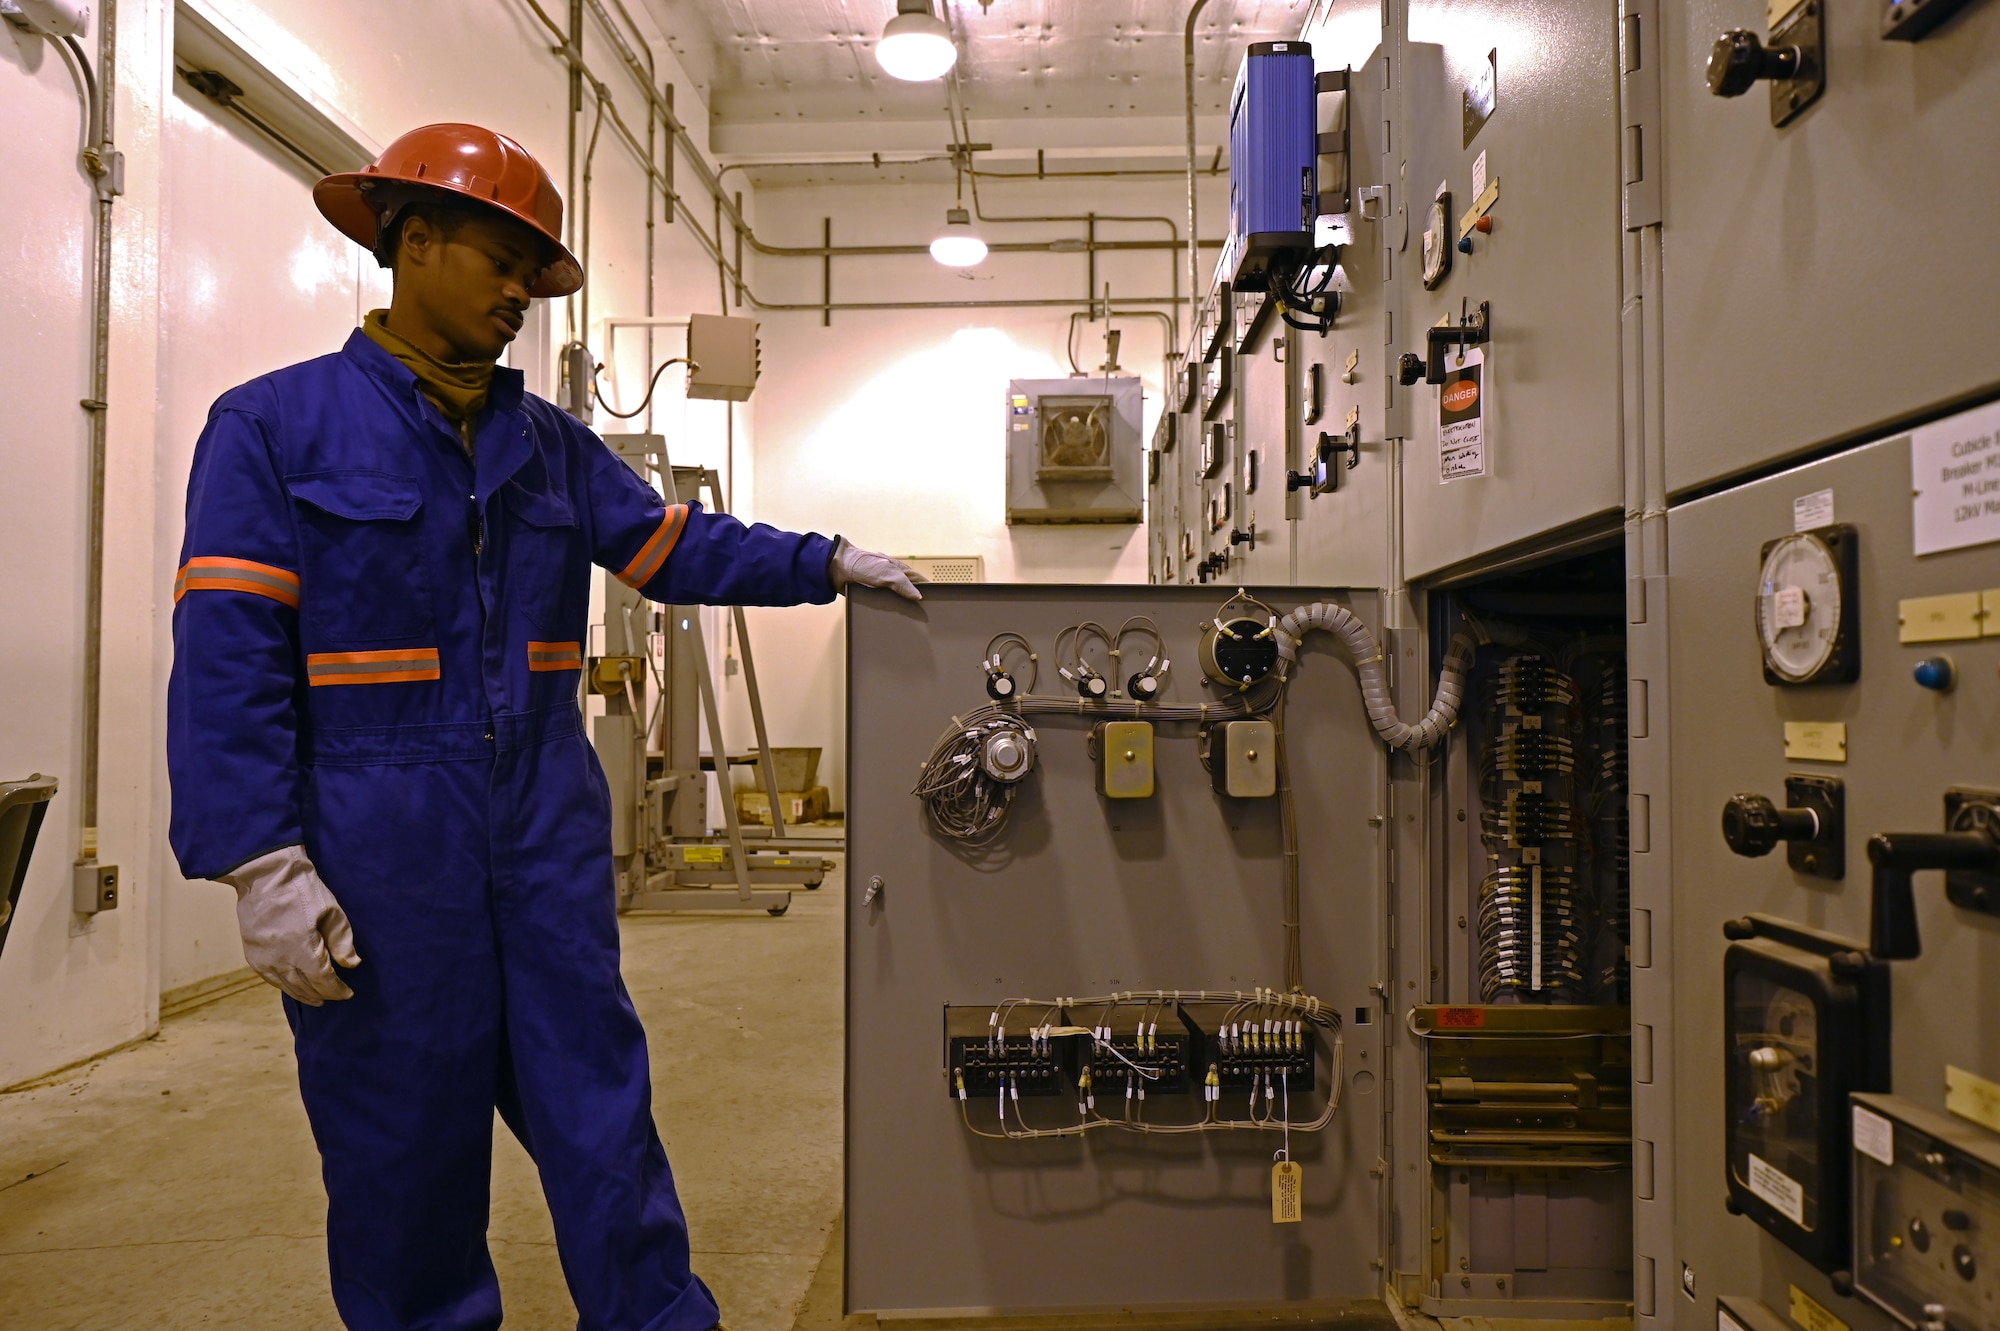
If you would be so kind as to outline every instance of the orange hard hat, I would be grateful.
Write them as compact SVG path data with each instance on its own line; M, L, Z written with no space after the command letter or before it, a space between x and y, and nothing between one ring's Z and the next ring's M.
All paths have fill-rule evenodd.
M552 258L528 292L533 297L569 296L583 285L582 269L560 238L564 202L545 170L518 142L490 130L467 124L446 123L424 126L406 133L390 144L376 163L361 171L326 176L313 187L314 202L324 217L346 236L374 251L383 228L414 193L431 190L458 195L488 205L533 228L548 245Z

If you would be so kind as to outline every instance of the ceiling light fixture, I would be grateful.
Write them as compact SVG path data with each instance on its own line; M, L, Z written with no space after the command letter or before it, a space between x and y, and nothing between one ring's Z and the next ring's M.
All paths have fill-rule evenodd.
M959 268L974 266L987 258L988 246L972 227L969 213L964 207L954 207L948 210L945 228L930 244L930 253L937 262L948 267Z
M932 12L930 0L897 0L897 15L887 23L876 51L878 61L886 73L905 81L928 81L942 78L956 63L957 51L949 26Z

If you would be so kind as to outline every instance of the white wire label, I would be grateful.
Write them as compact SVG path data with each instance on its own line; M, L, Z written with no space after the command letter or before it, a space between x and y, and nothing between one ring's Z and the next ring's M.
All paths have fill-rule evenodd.
M1272 1219L1274 1224L1297 1223L1303 1219L1303 1171L1300 1165L1289 1159L1281 1159L1274 1164L1272 1171Z

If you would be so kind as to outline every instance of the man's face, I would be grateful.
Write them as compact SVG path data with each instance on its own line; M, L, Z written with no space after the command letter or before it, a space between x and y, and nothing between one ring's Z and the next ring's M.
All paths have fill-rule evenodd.
M535 232L524 224L498 215L467 218L447 238L420 217L406 221L396 276L399 288L405 285L427 324L452 345L460 361L494 361L519 332L530 303L529 288L545 267L545 246Z

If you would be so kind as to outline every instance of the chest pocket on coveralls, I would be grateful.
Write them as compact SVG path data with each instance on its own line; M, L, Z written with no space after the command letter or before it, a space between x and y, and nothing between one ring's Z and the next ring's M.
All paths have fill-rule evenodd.
M587 595L588 584L576 517L567 499L553 492L530 490L513 481L501 488L501 496L510 517L507 594L532 626L551 638L577 637L581 631L581 608ZM569 612L572 604L580 608L573 617Z
M416 479L377 471L356 469L309 473L287 478L285 484L298 505L304 567L301 591L305 621L333 644L407 639L428 633L435 619L421 524L422 492Z

